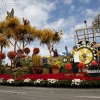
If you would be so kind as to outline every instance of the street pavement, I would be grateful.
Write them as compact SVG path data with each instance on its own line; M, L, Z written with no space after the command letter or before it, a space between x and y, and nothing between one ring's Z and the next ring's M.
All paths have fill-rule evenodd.
M23 87L19 86L15 87L9 86L0 86L0 100L100 100L100 88L87 89L85 88L86 89L80 88L59 88L43 87L34 87L30 86L32 87L22 86Z

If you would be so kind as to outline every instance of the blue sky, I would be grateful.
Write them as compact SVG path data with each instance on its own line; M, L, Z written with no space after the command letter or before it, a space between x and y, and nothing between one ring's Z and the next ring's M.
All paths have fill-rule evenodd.
M92 25L92 21L94 17L98 14L100 14L100 0L0 0L0 21L4 20L6 16L6 11L11 11L12 8L14 8L15 14L13 14L22 20L22 17L29 20L32 26L36 26L39 29L47 28L51 28L52 30L52 26L56 31L62 30L63 32L62 39L60 43L56 44L54 48L58 49L58 53L61 54L65 51L64 48L65 46L69 46L68 47L70 53L74 44L74 30L85 27L84 20L87 20L87 26L91 26ZM31 48L31 54L34 47L39 47L41 51L40 50L40 55L44 56L49 54L47 47L45 46L40 45L39 41L35 41L29 45L27 46ZM6 48L4 52L13 50L11 46L10 48Z

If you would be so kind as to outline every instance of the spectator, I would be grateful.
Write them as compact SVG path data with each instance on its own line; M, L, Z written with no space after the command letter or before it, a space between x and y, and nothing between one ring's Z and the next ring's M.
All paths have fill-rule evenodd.
M65 53L67 57L68 53L68 49L67 46L65 46L66 53Z
M58 57L58 53L56 48L54 51L52 47L52 49L53 53L53 57Z

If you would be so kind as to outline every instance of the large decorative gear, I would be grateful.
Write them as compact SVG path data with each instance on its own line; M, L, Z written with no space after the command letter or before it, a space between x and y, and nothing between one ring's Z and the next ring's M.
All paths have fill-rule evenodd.
M87 67L95 58L96 60L97 52L97 51L94 47L93 49L94 44L89 41L84 41L86 42L82 41L79 41L77 45L77 48L79 55L83 57L84 58L84 62L86 65Z

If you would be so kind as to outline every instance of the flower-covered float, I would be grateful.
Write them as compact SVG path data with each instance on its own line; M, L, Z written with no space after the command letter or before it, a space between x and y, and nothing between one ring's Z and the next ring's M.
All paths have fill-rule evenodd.
M50 29L39 30L34 27L31 26L29 21L28 20L23 18L23 24L15 17L13 12L10 13L12 16L7 15L6 19L4 22L0 22L0 33L2 33L0 40L1 51L0 54L0 84L3 85L10 85L17 86L21 85L38 86L48 86L69 87L100 87L100 60L99 62L100 56L100 46L98 42L93 40L97 40L97 35L94 36L94 31L96 35L97 34L100 33L100 15L97 15L93 22L92 26L88 28L88 27L81 29L79 29L75 30L75 35L74 33L75 40L75 44L77 47L78 52L83 59L84 57L84 63L82 60L78 65L79 71L80 72L76 75L73 74L73 58L71 54L67 55L69 56L64 56L52 57L51 53L51 49L56 43L60 42L62 31L63 30L58 31L58 32L50 30ZM41 51L38 47L34 47L33 50L32 54L30 56L31 50L29 47L25 47L31 42L35 40L35 39L39 40L41 44L46 45L50 53L50 57L43 57L39 55L39 51L40 53ZM11 66L7 65L9 64L2 65L2 63L6 56L3 51L4 46L5 47L9 45L12 45L14 48L14 50L8 52L7 56L11 61ZM53 69L58 69L60 70L54 73L53 74ZM85 34L81 34L83 38L78 37L80 36L79 32L82 31L81 33ZM90 36L88 35L92 34L93 36L92 37L93 41L91 41ZM12 43L12 39L14 40ZM14 10L13 8L12 11ZM85 23L86 25L86 20Z

